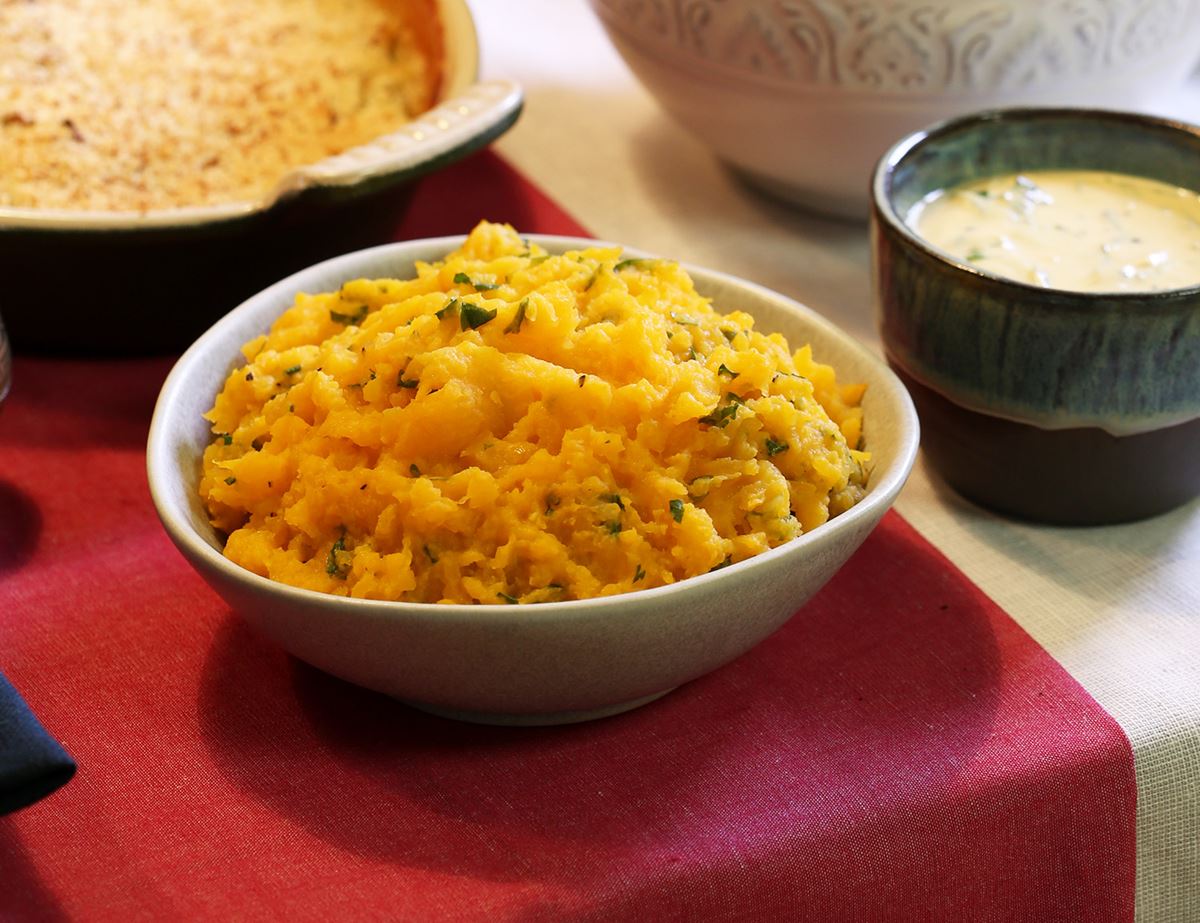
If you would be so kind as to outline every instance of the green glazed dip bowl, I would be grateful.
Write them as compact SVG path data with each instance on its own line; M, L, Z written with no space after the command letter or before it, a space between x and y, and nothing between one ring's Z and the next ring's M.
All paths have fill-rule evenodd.
M1007 109L980 113L940 123L899 140L881 159L873 175L871 228L874 306L887 358L909 389L920 415L926 458L952 488L981 505L1022 519L1063 524L1098 524L1134 520L1165 512L1200 494L1200 285L1152 293L1082 292L1038 287L988 273L925 242L904 219L913 204L931 192L994 175L1044 169L1102 170L1145 177L1200 191L1200 128L1149 116L1082 109Z

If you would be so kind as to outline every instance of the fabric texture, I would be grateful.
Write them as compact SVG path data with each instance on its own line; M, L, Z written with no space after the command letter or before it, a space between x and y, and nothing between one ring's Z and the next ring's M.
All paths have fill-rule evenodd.
M18 358L13 394L0 421L0 523L13 530L0 564L0 665L79 762L77 779L55 796L0 822L0 919L819 920L1120 921L1133 917L1136 787L1129 744L1118 726L1046 652L897 515L891 513L825 589L777 633L740 659L642 709L609 719L561 728L488 728L434 718L301 665L249 630L190 569L159 527L144 482L144 446L150 411L172 360L76 361ZM526 232L582 233L582 229L494 154L482 154L423 181L398 237L463 232L480 217L511 221Z
M1009 613L1048 650L1119 723L1132 743L1138 788L1136 919L1158 923L1196 923L1200 918L1200 721L1200 523L1196 503L1145 522L1079 530L1007 522L957 501L952 517L933 496L935 481L915 476L898 506L902 515ZM1022 578L1012 580L1015 567Z

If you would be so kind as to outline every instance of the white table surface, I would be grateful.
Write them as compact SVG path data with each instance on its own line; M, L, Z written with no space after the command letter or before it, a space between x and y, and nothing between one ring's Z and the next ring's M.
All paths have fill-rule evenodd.
M1200 921L1200 501L1143 523L1097 528L1054 528L1015 523L978 509L951 493L919 462L898 503L898 511L1044 646L1124 728L1133 746L1138 780L1138 920ZM771 200L749 189L661 111L618 57L584 0L470 0L482 41L482 76L516 78L526 90L526 110L516 127L498 142L498 150L598 237L749 278L801 300L878 349L870 304L869 255L865 226L823 219ZM1199 85L1162 99L1157 112L1200 121Z

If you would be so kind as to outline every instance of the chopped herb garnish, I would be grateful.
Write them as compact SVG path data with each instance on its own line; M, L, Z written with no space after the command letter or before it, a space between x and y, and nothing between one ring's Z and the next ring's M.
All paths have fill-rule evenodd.
M682 500L678 499L673 499L669 501L669 507L671 515L675 522L680 523L682 520L684 512L684 504Z
M609 534L616 535L622 530L622 524L618 519L605 523L605 527Z
M375 380L377 376L376 377L376 372L372 369L373 370L369 370L369 376L368 380Z
M790 447L788 443L784 441L778 441L768 436L765 443L768 457L772 457L787 451Z
M719 428L725 428L731 420L735 418L739 406L739 402L732 402L724 406L716 408L713 412L700 418L698 422Z
M62 120L62 125L67 128L75 142L81 143L85 143L85 137L80 131L78 127L72 119L68 118Z
M450 298L444 306L435 313L435 315L438 319L442 319L448 314L452 314L457 310L458 304L458 298Z
M727 341L732 342L737 335L739 331L733 330L726 328L721 328L721 334L725 337Z
M530 266L536 266L550 258L552 254L542 254L537 256L531 257L529 262Z
M561 505L561 498L552 492L545 495L545 515L548 516L553 515L554 511Z
M518 604L519 600L515 596L502 592L498 592L496 596L508 604Z
M525 319L528 302L527 298L521 301L510 324L505 329L504 333L518 333Z
M402 370L398 373L397 382L397 386L406 389L416 389L419 385L419 379L406 379L404 376L406 370Z
M338 562L338 553L345 551L345 532L333 543L328 554L326 568L326 573L331 576L335 576L342 580L346 579L349 569L349 564L344 565Z
M980 250L976 248L971 250L967 253L966 258L969 261L978 261L985 258L985 254Z
M619 494L605 494L600 496L600 500L610 503L616 504L621 510L625 509L623 501Z
M985 189L976 190L976 195L983 198L989 198L990 194L989 190Z
M435 564L438 563L438 555L430 549L428 545L423 545L423 551L431 563Z
M723 561L719 563L710 569L710 572L722 569L731 565L732 561L730 555L726 555Z
M233 476L230 476L224 479L224 481L227 485L231 485L236 484L237 478Z
M618 272L628 266L634 266L640 268L646 265L652 265L657 261L649 258L627 258L621 260L613 266L613 273Z
M593 271L584 287L583 291L587 292L595 283L599 273L599 268Z
M358 307L351 313L343 313L330 310L330 317L332 321L343 324L348 325L360 324L367 315L369 310L368 305L364 304Z
M223 441L224 445L231 445L233 441L232 435L228 433L217 434Z
M675 312L670 312L669 315L672 321L684 326L697 326L697 321L689 316L687 315L678 314Z
M301 365L295 365L285 370L285 375L293 375L299 373L301 370Z
M689 349L689 360L695 361L699 361L699 356L693 345Z
M419 467L415 463L411 463L409 467L409 471L412 477L420 477L421 473Z
M454 283L470 285L478 291L488 291L496 289L500 285L473 281L466 273L459 272L453 278Z
M646 575L645 571L639 563L636 567L635 574L632 582L636 583L643 579Z
M733 392L726 392L726 399L740 405L745 405L745 400L741 396Z
M468 329L475 329L495 318L497 314L497 309L486 309L474 304L463 302L460 308L460 329L464 331Z
M718 366L717 375L724 375L733 378L737 377L739 373L729 369L723 362Z

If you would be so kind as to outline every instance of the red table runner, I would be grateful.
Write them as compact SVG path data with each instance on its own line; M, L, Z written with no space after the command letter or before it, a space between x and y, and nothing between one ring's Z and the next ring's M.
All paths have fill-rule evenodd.
M247 629L187 566L158 525L144 479L144 442L153 403L170 360L99 362L19 359L12 396L0 416L0 667L76 759L79 774L64 790L0 823L0 919L807 920L1127 920L1133 909L1135 789L1131 751L1120 728L1051 657L898 516L891 514L829 585L779 632L737 661L638 711L584 725L536 729L488 728L434 718L301 665ZM397 237L462 233L484 216L529 232L584 233L578 225L498 157L488 152L424 180Z

